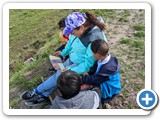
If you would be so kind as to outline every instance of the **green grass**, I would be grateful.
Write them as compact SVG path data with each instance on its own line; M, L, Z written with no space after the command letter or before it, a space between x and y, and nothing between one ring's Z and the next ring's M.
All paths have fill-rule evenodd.
M19 56L23 56L26 50L22 48L24 47L22 46L28 46L33 51L37 52L37 51L33 46L32 44L37 40L41 42L44 41L48 42L52 36L52 35L57 34L58 31L57 22L59 19L67 15L70 11L71 10L66 11L66 13L63 13L61 12L62 10L10 10L10 19L9 34L10 38L9 42L10 46L10 62L11 64L13 60L14 61L17 63L17 58L19 58ZM48 34L52 34L51 35L49 38ZM57 11L58 11L59 14L57 14ZM57 15L55 16L56 13ZM20 47L17 47L18 46Z
M144 37L145 37L145 33L142 31L138 31L140 32L137 32L133 35L136 37L141 37L139 38Z
M121 39L120 42L120 44L130 44L131 40L132 39Z
M136 25L132 27L137 31L144 31L145 29L145 27L141 25Z
M20 103L20 99L14 99L10 101L10 107L11 109L15 107L16 106L19 101Z
M130 15L129 11L128 10L124 10L121 14L121 17L119 19L120 22L128 22L128 18Z
M144 47L144 41L139 39L139 40L134 39L136 40L126 39L122 39L118 42L121 44L125 44L129 46L130 47L135 48L144 49L145 45Z

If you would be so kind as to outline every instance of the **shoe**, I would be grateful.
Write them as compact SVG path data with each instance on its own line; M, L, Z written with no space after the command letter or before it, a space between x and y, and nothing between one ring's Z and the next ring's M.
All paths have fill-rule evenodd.
M34 97L35 95L36 97L36 92L35 94L34 90L29 91L29 90L25 91L20 95L20 97L23 101L24 100L28 100Z
M28 106L36 106L41 105L48 104L50 101L48 97L43 97L39 95L37 96L35 96L35 97L31 99L26 101L25 104Z
M47 71L50 73L56 72L57 71L53 68L51 68Z

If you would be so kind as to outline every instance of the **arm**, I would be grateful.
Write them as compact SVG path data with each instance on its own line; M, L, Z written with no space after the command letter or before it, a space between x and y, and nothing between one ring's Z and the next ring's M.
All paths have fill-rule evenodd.
M65 50L64 48L61 53L60 52L61 56L65 57L65 56L69 55L69 53L71 49L71 44L74 38L73 34L72 36L71 34L69 39L68 42L69 43L65 46Z
M98 64L97 65L97 61L95 61L94 64L90 69L88 73L90 75L92 75L96 72Z
M82 76L82 80L84 84L88 84L98 86L102 83L108 80L109 80L108 76L102 76L95 74L94 75L86 76Z
M95 59L92 53L91 48L90 49L91 44L89 44L86 51L84 62L81 63L75 67L69 69L76 72L80 75L81 75L86 72L88 72L91 66L93 66L93 65L95 61Z

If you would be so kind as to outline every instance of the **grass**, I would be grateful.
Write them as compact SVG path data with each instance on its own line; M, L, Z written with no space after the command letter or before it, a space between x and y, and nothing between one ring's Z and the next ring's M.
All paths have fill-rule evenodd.
M129 11L128 10L124 10L121 14L122 14L120 18L119 19L120 22L128 22L128 18L130 15Z
M65 16L66 15L71 11L69 10L62 14L61 10L19 10L10 10L10 24L9 28L10 34L10 49L9 49L11 54L10 55L10 63L15 62L15 67L17 63L18 65L18 59L19 57L24 55L26 51L27 50L23 49L24 46L28 46L31 50L37 52L37 50L33 47L33 43L38 40L39 41L41 42L44 41L48 42L52 36L52 35L56 34L58 30L57 26L57 22L60 18ZM58 13L56 17L55 15L57 12L58 11L59 15ZM52 34L49 38L48 34ZM17 47L18 46L20 47Z
M137 25L133 26L134 30L139 31L144 31L145 29L145 27L141 25Z
M138 31L140 32L137 32L133 35L136 37L145 37L145 33L142 31Z
M120 42L120 44L130 44L131 40L129 39L121 39Z

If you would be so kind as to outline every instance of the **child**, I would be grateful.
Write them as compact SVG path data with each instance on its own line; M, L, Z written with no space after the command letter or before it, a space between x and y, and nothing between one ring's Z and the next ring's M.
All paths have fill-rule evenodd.
M121 88L120 79L120 65L116 57L115 57L108 53L109 48L107 43L103 40L96 40L92 42L91 47L92 52L95 58L99 60L93 65L95 66L91 67L89 72L88 73L84 73L82 77L82 80L84 84L88 84L96 86L99 86L101 90L101 94L102 102L108 102L106 101L113 97L120 92Z
M60 21L58 23L59 28L60 32L59 33L59 37L62 42L62 45L55 50L55 52L60 51L62 51L65 47L69 39L69 35L67 36L68 35L63 35L62 32L65 27L65 18L64 18L60 19ZM61 56L59 57L63 60L61 61L64 61L69 58L69 56L63 57ZM53 68L53 65L49 70L49 72L54 72L55 70L55 68Z
M63 44L57 49L54 51L62 51L65 47L65 46L67 43L69 39L69 35L63 35L62 32L65 27L65 18L61 18L63 19L60 19L59 23L58 21L59 30L60 28L59 37L60 38Z
M80 91L80 87L82 83L81 82L80 76L75 72L73 71L68 71L70 70L63 72L59 77L57 81L57 87L60 91L62 95L63 96L56 96L56 97L53 102L53 106L52 104L51 109L94 109L98 108L100 101L100 99L98 93L95 91L87 90L89 91Z

